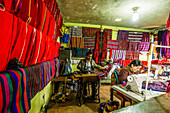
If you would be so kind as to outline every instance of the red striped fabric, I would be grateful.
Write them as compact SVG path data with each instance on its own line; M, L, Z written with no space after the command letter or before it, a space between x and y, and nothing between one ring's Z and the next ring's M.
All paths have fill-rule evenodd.
M12 14L7 12L8 11L0 11L0 26L1 24L0 31L0 53L1 51L0 60L0 71L4 71L6 68L8 62L10 58L10 56L12 45L12 34L13 36L12 32L13 33L12 29L13 25L13 16Z

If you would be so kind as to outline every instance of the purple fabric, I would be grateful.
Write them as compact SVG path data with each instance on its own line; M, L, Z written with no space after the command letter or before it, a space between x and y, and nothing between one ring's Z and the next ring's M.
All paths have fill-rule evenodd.
M167 30L165 30L163 36L162 41L162 45L167 46ZM161 48L161 56L164 57L164 56L167 57L166 55L167 51L167 49L165 48Z
M150 42L139 42L138 50L144 52L148 52L150 48Z

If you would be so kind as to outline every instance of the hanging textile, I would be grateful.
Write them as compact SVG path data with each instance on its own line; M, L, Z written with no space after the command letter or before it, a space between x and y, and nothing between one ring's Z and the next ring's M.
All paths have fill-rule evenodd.
M150 42L139 42L138 49L138 51L143 52L149 52L150 46Z
M112 39L112 29L104 29L104 32L107 32L107 39L108 41Z
M129 60L138 60L139 58L139 52L137 51L126 51L126 58L124 59Z
M162 40L164 32L165 31L158 31L158 45L161 45L162 44Z
M70 37L69 40L68 46L72 48L76 47L79 48L84 48L84 38L82 37Z
M112 50L111 48L110 53L110 57L108 58L115 60L125 60L126 54L126 50Z
M82 27L76 26L69 26L69 35L73 37L82 37Z
M137 51L138 49L138 44L140 43L136 42L129 42L129 51Z
M162 45L167 46L167 34L168 30L165 30L162 38ZM167 52L167 48L161 48L161 54L162 58L165 57L166 59L167 55L166 57Z
M84 48L95 48L95 37L84 37Z
M22 50L24 47L26 42L25 37L26 39L26 27L27 27L25 22L20 19L19 18L18 26L17 30L14 30L17 32L16 37L13 37L14 41L13 42L11 53L11 55L10 59L18 58L19 59L19 63L20 61L19 57L20 59L22 56Z
M72 48L72 57L74 57L85 58L86 57L86 53L90 50L87 48Z
M165 25L166 28L170 27L170 12L169 15L166 26Z
M7 12L8 11L0 11L0 26L1 24L0 31L0 37L1 35L0 42L0 50L1 54L0 59L0 71L4 71L5 70L9 60L10 60L10 56L12 44L13 28L13 16L12 14Z
M109 40L107 43L107 49L111 49L118 50L119 46L119 41L117 40Z
M84 39L84 48L90 48L94 49L95 47L95 43L96 33L100 31L102 29L98 28L84 27L82 28L82 32Z
M142 32L130 31L120 30L118 31L117 40L123 41L127 41L142 42L149 42L149 32Z
M127 41L119 41L119 50L128 50L129 44Z
M95 49L94 54L94 58L96 63L100 63L106 59L107 55L107 48L106 50L107 46L107 33L105 32L97 32L96 37Z

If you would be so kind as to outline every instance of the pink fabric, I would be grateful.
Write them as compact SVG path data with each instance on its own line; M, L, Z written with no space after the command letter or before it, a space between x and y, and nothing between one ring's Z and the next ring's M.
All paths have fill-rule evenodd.
M7 113L7 109L9 105L10 100L10 96L9 87L6 76L2 74L0 74L0 75L2 78L4 82L5 92L6 99L6 103L5 107L6 105L4 112Z

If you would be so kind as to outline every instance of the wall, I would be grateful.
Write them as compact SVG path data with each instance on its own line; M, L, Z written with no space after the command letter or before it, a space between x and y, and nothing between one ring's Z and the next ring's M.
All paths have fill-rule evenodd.
M47 105L50 99L52 92L52 82L49 82L47 86L44 87L44 89L37 93L31 100L31 108L28 113L39 113L41 109L42 106L43 108L44 102L43 95L45 98L45 105Z

